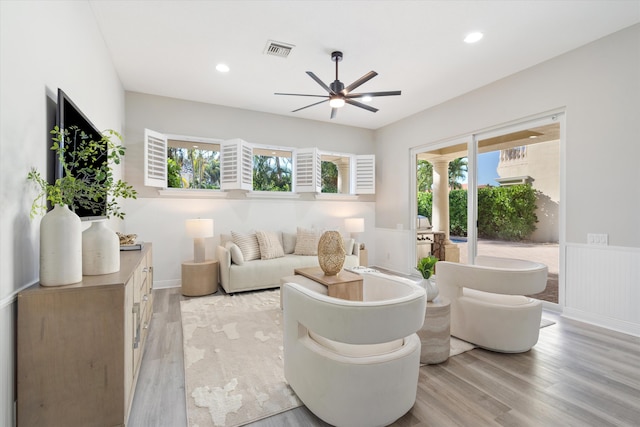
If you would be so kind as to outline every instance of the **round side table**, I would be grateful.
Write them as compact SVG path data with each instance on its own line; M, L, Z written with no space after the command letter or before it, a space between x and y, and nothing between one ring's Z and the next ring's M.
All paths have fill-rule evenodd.
M218 261L209 260L201 263L187 262L182 262L182 274L181 291L184 296L202 296L211 294L217 292L218 288L218 277L219 265Z
M424 364L435 364L443 362L448 359L450 352L450 300L444 297L437 297L432 302L427 302L427 306L424 325L417 333L420 338L422 344L420 362Z

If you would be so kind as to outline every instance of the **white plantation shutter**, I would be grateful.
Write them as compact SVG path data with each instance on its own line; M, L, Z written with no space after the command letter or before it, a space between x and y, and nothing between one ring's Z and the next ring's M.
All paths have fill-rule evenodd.
M253 188L252 176L253 178L253 150L251 144L241 139L226 140L220 144L220 186L221 190L226 190L239 189L251 191Z
M144 135L144 186L167 188L167 139L165 135L145 128Z
M295 182L294 191L297 192L306 192L321 193L321 158L320 154L316 148L308 148L295 150L294 155Z
M354 159L355 163L354 172L354 194L375 194L375 155L356 155Z

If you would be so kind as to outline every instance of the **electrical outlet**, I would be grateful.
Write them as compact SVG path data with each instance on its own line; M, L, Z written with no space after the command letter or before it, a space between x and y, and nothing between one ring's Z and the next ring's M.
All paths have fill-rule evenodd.
M608 234L604 234L588 233L587 238L587 242L588 244L599 245L608 245Z

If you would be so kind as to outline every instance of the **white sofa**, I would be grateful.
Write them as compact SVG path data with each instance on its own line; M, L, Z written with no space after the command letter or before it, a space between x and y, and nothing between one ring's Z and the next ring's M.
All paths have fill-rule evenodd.
M280 287L280 279L285 276L292 276L296 268L315 267L319 266L317 255L297 255L292 253L295 246L295 239L296 233L277 232L281 237L281 241L288 241L288 244L284 243L284 256L271 259L260 259L245 261L241 264L235 263L227 243L233 241L230 235L221 235L221 243L216 249L216 257L219 262L220 272L220 283L223 289L228 293L256 290ZM351 239L345 239L347 246L350 250L345 259L344 267L355 267L359 265L359 244Z

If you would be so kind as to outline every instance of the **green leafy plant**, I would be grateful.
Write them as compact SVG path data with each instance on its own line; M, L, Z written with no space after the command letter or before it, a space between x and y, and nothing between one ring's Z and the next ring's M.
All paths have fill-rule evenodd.
M478 189L478 237L482 238L515 241L528 239L536 229L537 218L536 211L538 199L544 196L538 192L529 184L521 184L505 187L486 187ZM451 190L449 194L450 228L450 234L456 236L467 236L467 190ZM432 214L433 194L428 192L419 192L417 196L418 214L426 216L431 220Z
M52 185L34 167L28 174L27 179L33 182L39 187L40 191L33 201L31 211L32 218L47 211L47 201L54 205L67 205L72 211L80 207L97 211L107 197L107 216L112 216L122 219L126 214L120 210L117 198L137 198L137 193L133 187L121 180L115 180L111 165L120 164L121 157L125 155L125 148L119 143L113 143L112 138L116 138L121 142L123 137L117 132L109 129L103 133L98 141L93 140L91 136L75 127L71 127L62 131L56 126L51 132L53 144L51 148L55 153L64 171L63 177L57 179ZM107 162L101 163L99 167L94 166L97 159L107 148ZM68 151L67 147L76 147Z
M438 261L437 257L430 255L419 260L416 268L421 274L424 279L428 279L434 274L434 270L435 266Z

